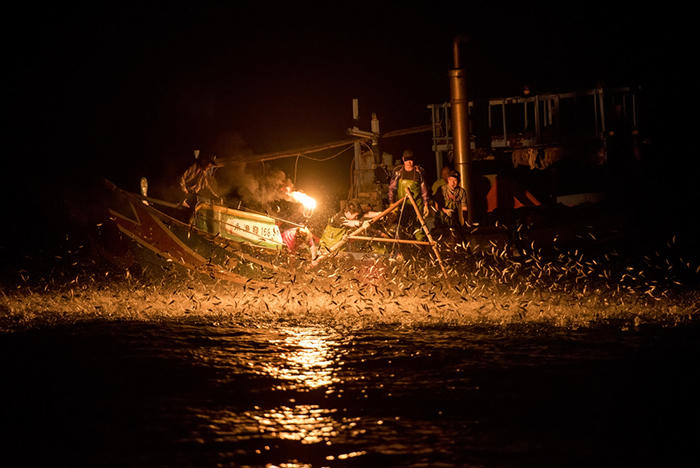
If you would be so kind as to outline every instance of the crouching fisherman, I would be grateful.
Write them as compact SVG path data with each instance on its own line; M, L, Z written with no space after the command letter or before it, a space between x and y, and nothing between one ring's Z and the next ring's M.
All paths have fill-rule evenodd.
M300 252L308 249L312 261L315 261L317 254L317 246L318 238L314 236L306 226L296 227L286 230L281 233L282 239L292 255L300 256Z
M180 187L183 193L181 199L180 204L186 208L190 208L190 203L196 203L197 201L212 202L217 201L221 202L222 197L215 191L216 183L213 172L217 166L214 155L209 154L199 157L199 151L194 152L197 157L196 162L187 169L180 179Z
M371 211L364 212L358 200L350 200L345 206L345 208L330 218L319 242L319 249L320 253L327 253L348 234L348 229L355 230L359 228L364 222L377 216L379 213ZM382 232L375 229L369 228L367 234L373 237L387 236ZM383 246L373 246L373 250L377 253L381 253L385 250ZM339 250L345 250L343 245Z
M465 222L465 218L468 208L466 191L459 186L460 174L457 170L452 170L447 177L447 183L439 187L434 197L434 201L437 209L435 224L438 231L449 231L453 236L460 237L462 227Z
M301 204L294 203L296 209L287 216L289 220L283 221L279 224L291 226L286 228L280 228L282 240L292 255L300 259L307 258L306 254L310 255L312 263L317 258L318 250L319 238L313 234L307 226L307 223L311 215L305 211L305 207Z

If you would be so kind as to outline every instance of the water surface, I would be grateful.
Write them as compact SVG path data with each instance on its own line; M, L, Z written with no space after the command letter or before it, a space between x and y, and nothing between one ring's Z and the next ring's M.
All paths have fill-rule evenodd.
M673 328L654 326L623 329L612 325L574 330L539 327L428 327L405 330L382 326L349 332L321 326L257 328L222 325L199 318L152 321L91 321L0 335L2 391L3 466L183 467L250 466L306 467L627 466L691 466L697 442L699 330L693 326Z

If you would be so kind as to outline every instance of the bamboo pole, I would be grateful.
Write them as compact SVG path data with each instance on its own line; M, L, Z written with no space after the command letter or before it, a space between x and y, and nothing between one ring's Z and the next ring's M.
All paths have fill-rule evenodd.
M423 230L428 238L442 270L447 278L447 273L437 248L437 243L433 239L431 234L417 205L410 192L408 188L406 188L406 195L411 203L421 224Z
M436 243L432 237L422 215L419 210L408 189L406 189L406 195L391 205L375 217L370 220L366 221L357 229L342 239L330 248L328 252L320 255L316 259L316 263L330 256L349 240L357 236L368 228L373 222L377 221L387 215L404 202L407 197L410 200L420 222L422 227L430 242L402 239L368 238L371 240L405 243L420 245L431 245L437 258L442 271L447 277L447 273L438 251Z
M406 197L405 196L395 202L375 217L362 223L360 227L348 235L344 237L337 243L329 248L329 251L320 255L316 258L316 262L320 261L330 256L346 243L351 237L356 236L367 229L371 224L387 215L402 203Z
M355 240L360 240L376 242L402 243L408 243L418 245L430 245L430 242L424 241L419 241L407 239L398 239L382 237L377 237L355 236L348 236L348 239Z

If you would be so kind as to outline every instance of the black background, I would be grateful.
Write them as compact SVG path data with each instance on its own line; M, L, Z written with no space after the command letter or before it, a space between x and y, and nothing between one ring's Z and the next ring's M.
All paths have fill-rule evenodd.
M4 18L5 81L5 200L14 234L48 223L66 198L83 196L79 190L95 177L104 177L127 189L137 190L139 177L146 176L156 184L168 184L193 161L192 150L214 151L220 156L264 153L342 139L352 122L352 98L360 99L361 128L369 130L370 113L377 113L383 132L430 123L428 104L449 101L448 71L453 67L452 42L459 35L470 36L462 51L471 99L518 95L527 84L534 93L591 89L601 82L606 86L642 86L642 114L640 125L653 144L647 162L660 208L650 208L650 219L677 209L689 220L697 191L693 186L692 168L692 58L697 47L686 20L690 12L667 10L656 4L624 2L462 2L457 7L450 2L355 2L351 3L198 1L192 2L72 2L68 5L27 5L10 10ZM323 163L290 159L272 162L296 181L296 187L318 197L348 190L350 153ZM389 142L386 151L399 155L406 145L414 148L431 178L436 178L427 133L401 141Z

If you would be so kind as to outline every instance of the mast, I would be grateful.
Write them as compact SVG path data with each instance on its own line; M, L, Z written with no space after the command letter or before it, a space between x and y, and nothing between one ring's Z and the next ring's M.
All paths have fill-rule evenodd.
M454 39L453 48L454 69L449 70L452 120L453 126L453 145L455 169L461 173L460 185L467 193L468 217L467 221L470 225L474 223L476 206L475 202L470 152L470 137L468 100L467 96L465 70L461 68L460 57L460 44L468 39L464 36L459 36Z

